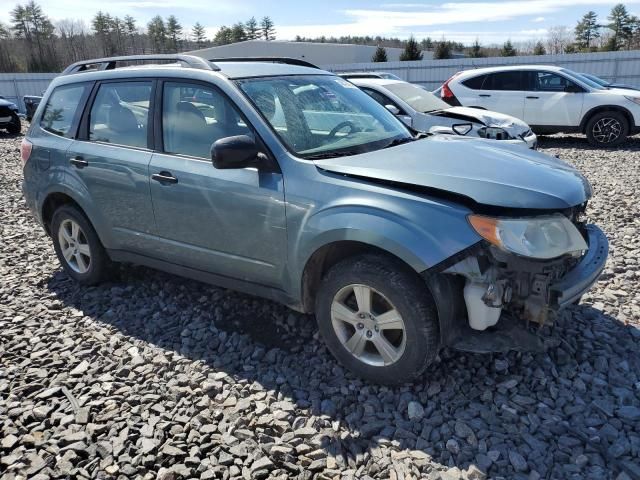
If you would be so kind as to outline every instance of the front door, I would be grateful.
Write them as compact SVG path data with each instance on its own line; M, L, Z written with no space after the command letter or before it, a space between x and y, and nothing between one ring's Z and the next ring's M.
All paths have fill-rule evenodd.
M584 92L582 88L567 78L556 73L544 71L531 72L530 89L525 95L525 115L524 120L531 125L578 126L581 122L584 97Z
M152 200L161 247L160 254L165 261L242 280L250 280L264 285L277 286L280 282L286 251L284 187L281 173L250 168L222 170L214 168L210 159L211 144L221 138L237 135L255 135L231 101L215 87L206 84L166 81L163 86L162 115L162 152L153 154L150 166Z

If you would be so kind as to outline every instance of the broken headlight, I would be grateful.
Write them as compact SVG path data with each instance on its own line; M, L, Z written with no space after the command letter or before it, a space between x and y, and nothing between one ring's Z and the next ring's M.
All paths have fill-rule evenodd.
M483 138L497 140L507 140L511 138L507 131L502 128L498 127L483 127L478 130L478 135Z
M552 259L568 253L578 255L588 248L584 239L572 222L563 215L558 214L550 216L526 218L496 218L477 215L469 215L468 219L474 230L487 241L501 249L519 255L539 259Z

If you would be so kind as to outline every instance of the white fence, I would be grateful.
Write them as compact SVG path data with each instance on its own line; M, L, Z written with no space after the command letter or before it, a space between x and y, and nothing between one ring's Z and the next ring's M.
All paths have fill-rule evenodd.
M15 103L19 106L21 112L25 113L25 107L22 98L25 95L41 95L53 78L59 74L53 73L0 73L0 95L6 99Z
M610 81L640 86L640 51L624 51L620 52L608 52L534 56L472 58L402 62L368 63L322 65L325 69L337 72L362 71L383 71L393 73L408 81L423 85L430 89L435 89L456 72L462 70L492 66L534 64L562 66L575 71L594 74ZM0 73L0 95L18 104L23 113L24 105L21 98L25 95L40 95L57 74L53 73Z
M620 52L607 52L534 56L471 58L401 62L346 64L323 65L323 68L336 72L373 71L382 71L392 73L410 82L420 84L432 90L437 88L457 71L494 66L534 64L562 66L575 71L594 74L606 80L640 86L640 51L622 51Z

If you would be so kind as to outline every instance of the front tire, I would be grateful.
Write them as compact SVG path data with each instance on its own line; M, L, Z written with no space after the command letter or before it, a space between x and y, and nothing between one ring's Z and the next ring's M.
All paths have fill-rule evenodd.
M357 375L373 382L384 384L399 384L415 380L435 358L439 349L439 332L436 306L426 284L417 273L398 260L380 255L367 254L345 260L332 267L322 280L316 299L316 317L320 332L329 349L339 362Z
M94 229L86 217L77 207L66 205L56 210L53 216L51 224L51 232L55 250L62 267L68 275L78 282L85 285L94 285L104 280L107 276L111 263Z
M592 146L605 148L618 146L625 141L629 131L629 123L624 115L615 111L606 111L597 113L590 118L586 125L586 133L588 141Z

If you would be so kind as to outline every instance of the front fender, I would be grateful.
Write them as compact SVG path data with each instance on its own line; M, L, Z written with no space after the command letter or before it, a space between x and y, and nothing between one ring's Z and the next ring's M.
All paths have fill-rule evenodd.
M316 251L326 245L340 241L355 241L367 244L391 253L402 260L417 272L422 272L482 240L470 227L466 219L466 209L427 202L412 202L411 205L395 202L396 212L380 207L356 205L333 205L310 216L292 244L298 246L295 256L295 280L301 279L306 264ZM299 281L293 281L294 285L300 285Z

